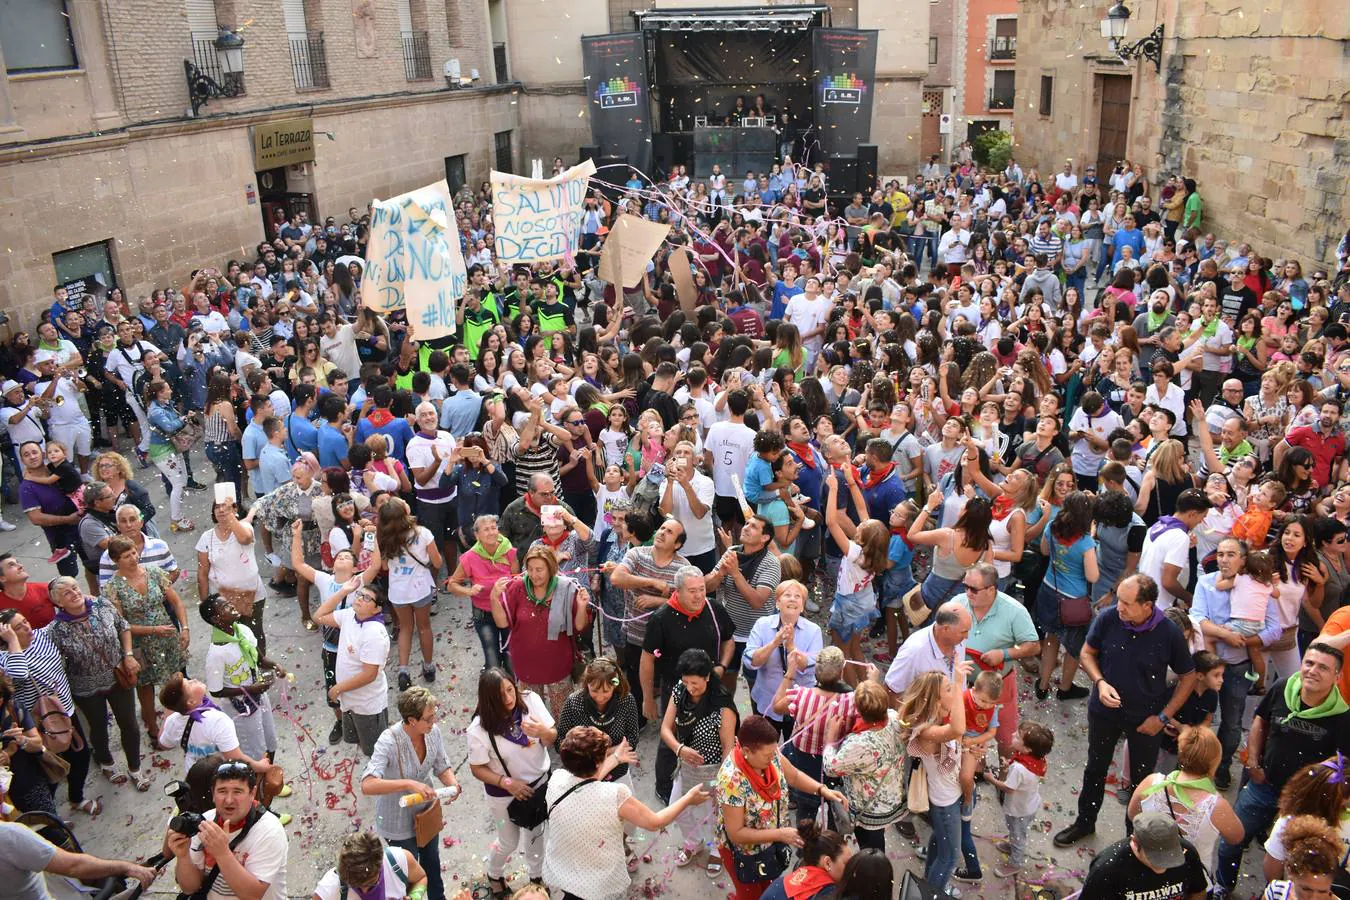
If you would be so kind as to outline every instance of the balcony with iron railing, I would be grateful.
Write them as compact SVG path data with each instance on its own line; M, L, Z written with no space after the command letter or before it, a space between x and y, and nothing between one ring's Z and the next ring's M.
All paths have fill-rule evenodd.
M1011 111L1014 107L1014 91L989 90L987 96L987 110L992 111Z
M242 96L244 92L243 72L231 73L224 72L217 44L218 34L205 32L193 32L191 36L193 51L193 62L199 71L229 91L228 96Z
M994 61L1013 61L1016 57L1017 36L996 36L990 41L989 50L989 60Z
M289 42L294 82L297 90L309 90L326 89L330 87L329 75L326 60L323 32L310 32L289 34Z
M430 79L433 77L428 32L424 30L401 32L402 49L405 71L405 79L410 82Z

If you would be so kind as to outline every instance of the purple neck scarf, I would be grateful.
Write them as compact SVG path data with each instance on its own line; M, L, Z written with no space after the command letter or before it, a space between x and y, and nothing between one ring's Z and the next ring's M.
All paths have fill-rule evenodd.
M529 745L530 739L528 735L524 733L522 728L523 714L521 707L522 702L518 695L516 708L513 712L511 723L502 736L513 743L525 747Z
M369 622L378 621L383 622L383 609L377 609L377 611L367 618L356 617L355 621L359 624L364 624Z
M200 705L189 713L188 716L194 722L199 723L203 720L205 712L210 709L219 710L219 708L208 696L204 696Z
M86 598L83 612L78 615L73 615L60 608L57 608L54 617L58 620L65 622L74 622L83 621L89 618L92 612L88 597Z
M1149 539L1156 540L1168 531L1178 529L1185 531L1189 531L1188 527L1174 516L1168 515L1159 518L1150 528L1148 534Z
M1129 623L1122 619L1121 623L1126 630L1136 633L1142 633L1150 631L1158 625L1165 617L1163 611L1155 605L1152 613L1149 618L1142 623L1138 624Z
M351 887L361 900L385 900L386 896L385 889L385 868L382 856L381 861L379 879L369 888L364 889L357 887Z

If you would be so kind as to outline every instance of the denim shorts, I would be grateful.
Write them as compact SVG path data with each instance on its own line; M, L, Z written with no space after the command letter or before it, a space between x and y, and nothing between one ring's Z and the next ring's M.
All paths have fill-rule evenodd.
M1060 593L1043 581L1037 592L1035 606L1035 624L1043 634L1058 637L1067 652L1075 656L1080 653L1087 634L1087 626L1075 627L1064 626L1061 622L1059 612Z
M846 594L836 593L827 625L841 640L847 641L857 634L868 631L869 626L880 616L874 592L869 590Z

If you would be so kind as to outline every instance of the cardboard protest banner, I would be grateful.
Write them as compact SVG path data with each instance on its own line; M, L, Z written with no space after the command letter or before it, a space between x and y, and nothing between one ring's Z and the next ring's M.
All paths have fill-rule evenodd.
M496 230L496 252L498 264L505 266L570 257L577 252L585 200L589 179L596 171L594 161L588 160L550 179L531 178L493 171L490 176L493 201L493 219Z
M686 314L693 316L698 296L692 273L690 260L688 252L684 247L677 247L671 253L668 260L668 265L681 308Z
M660 247L672 226L621 213L605 240L598 270L599 277L607 282L627 288L633 288L640 282L649 262Z
M373 204L365 271L362 283L362 304L382 313L406 308L409 322L415 325L418 339L445 337L456 332L455 310L467 287L467 271L454 223L452 199L445 179L434 184Z

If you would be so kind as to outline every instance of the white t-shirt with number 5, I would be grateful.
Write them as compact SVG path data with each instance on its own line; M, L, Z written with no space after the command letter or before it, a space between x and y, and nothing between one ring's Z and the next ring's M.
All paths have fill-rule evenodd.
M749 459L753 451L754 432L744 423L716 422L709 430L704 442L705 450L711 454L713 466L713 479L716 496L735 497L737 493L732 478L733 474L743 477Z

